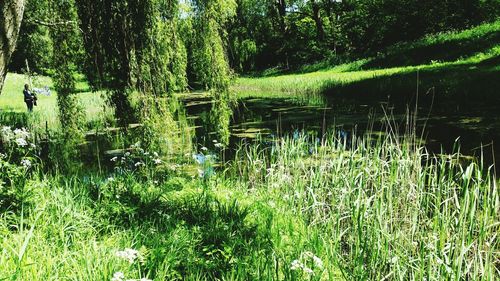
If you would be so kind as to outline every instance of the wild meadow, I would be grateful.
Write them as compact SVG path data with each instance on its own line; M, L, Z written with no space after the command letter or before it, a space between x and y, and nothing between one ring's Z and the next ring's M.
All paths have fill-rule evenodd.
M500 4L493 0L456 2L404 0L271 2L258 0L143 1L77 0L8 0L0 3L0 272L0 281L84 280L93 281L229 280L282 280L303 281L344 280L500 280L500 198L496 163L499 117ZM27 110L35 100L33 113Z
M498 241L500 196L493 167L484 167L480 160L463 163L459 149L452 155L433 155L414 143L414 139L390 134L377 138L365 136L344 138L332 131L322 139L304 134L274 140L272 144L243 145L237 149L234 160L227 162L224 169L217 169L214 164L220 152L204 148L183 163L165 163L157 153L143 150L138 144L123 156L109 159L113 167L109 172L68 176L58 173L44 174L44 165L36 157L37 146L31 143L29 132L2 128L2 136L9 144L8 154L2 154L2 214L0 222L2 253L0 260L1 278L8 280L119 280L120 273L129 279L182 280L342 280L419 279L436 280L469 278L475 280L495 280L498 275Z

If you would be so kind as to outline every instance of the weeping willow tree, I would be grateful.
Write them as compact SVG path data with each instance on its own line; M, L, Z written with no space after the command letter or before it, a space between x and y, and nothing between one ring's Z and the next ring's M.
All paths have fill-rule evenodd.
M55 47L53 53L53 67L55 71L53 77L55 89L57 93L57 100L59 112L59 118L64 134L63 139L65 143L69 145L79 143L83 137L82 130L83 111L77 100L75 93L76 80L74 75L76 71L76 67L75 63L80 41L80 34L76 23L77 16L74 1L66 0L47 0L48 14L54 23L51 26L50 32L51 38Z
M80 22L85 48L87 52L86 74L92 87L96 89L104 89L109 91L109 101L114 106L117 119L124 125L135 121L135 115L128 97L130 88L133 84L132 77L132 67L136 59L140 60L147 37L144 32L150 24L151 17L149 17L152 1L96 0L76 0Z
M231 70L229 66L227 56L224 48L223 39L226 36L224 27L227 21L235 14L236 4L234 0L194 0L194 19L193 28L195 36L193 44L193 67L198 76L198 78L211 93L214 101L211 113L211 118L217 132L222 142L228 144L230 135L229 128L230 120L232 113L232 106L235 101L230 92Z
M172 132L179 132L170 107L171 92L183 90L186 86L186 53L183 43L176 34L178 14L177 0L77 0L78 12L84 37L85 46L87 53L87 76L95 89L106 89L109 93L110 103L114 106L116 116L123 126L138 120L144 124L144 131L143 138L147 145L159 145L173 140ZM133 105L131 101L132 92L136 98Z
M187 86L186 70L187 66L187 54L185 46L178 33L178 2L173 0L156 0L151 2L151 25L145 31L147 35L145 49L142 55L133 68L135 87L138 91L140 97L138 107L141 121L143 125L143 143L150 147L154 147L159 150L165 152L179 151L184 152L191 147L191 138L188 131L186 117L179 102L171 93L184 91Z

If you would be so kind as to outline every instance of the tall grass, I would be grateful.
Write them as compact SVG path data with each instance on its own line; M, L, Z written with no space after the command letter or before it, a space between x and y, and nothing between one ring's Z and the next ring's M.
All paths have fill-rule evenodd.
M276 209L276 216L294 217L295 221L306 223L305 239L311 250L329 262L330 269L338 267L346 279L357 280L495 280L500 274L498 266L499 246L497 235L500 225L499 209L500 205L497 183L493 177L491 168L482 166L480 161L462 165L459 152L453 155L432 156L423 148L390 134L376 141L363 138L342 139L331 136L323 140L315 140L305 136L298 139L288 138L280 140L266 152L250 147L243 147L227 176L238 179L239 187L265 201L272 202ZM322 272L323 278L333 280L336 270ZM276 221L274 227L282 230L285 226ZM283 241L286 237L276 239Z
M20 208L2 211L0 218L0 280L110 280L116 272L122 272L127 278L161 280L406 280L495 280L498 276L499 244L498 239L500 198L491 167L482 167L481 160L464 163L458 150L454 155L432 155L415 143L415 133L399 137L389 130L381 138L348 136L331 132L321 139L303 134L277 139L271 143L244 145L237 152L234 160L226 163L225 169L199 177L172 163L155 165L132 154L110 174L51 175L33 171L21 189ZM127 248L135 249L141 258L128 262L115 254ZM144 157L152 157L150 153L140 150ZM147 165L133 165L137 161Z

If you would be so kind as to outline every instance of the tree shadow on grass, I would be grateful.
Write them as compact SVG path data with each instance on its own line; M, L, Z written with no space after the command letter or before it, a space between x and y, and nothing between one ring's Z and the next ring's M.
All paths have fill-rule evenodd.
M485 158L485 163L493 163L492 157L499 158L500 154L495 151L481 155L480 146L500 142L500 135L497 128L500 117L500 69L494 66L499 62L499 57L495 57L477 64L467 64L430 68L418 71L408 71L391 75L376 77L347 84L337 84L333 82L325 84L322 92L327 96L329 104L348 104L365 105L369 108L376 110L383 108L389 116L389 120L381 121L381 123L393 121L401 124L402 129L407 128L403 126L409 111L414 113L418 106L417 126L426 130L421 133L426 135L426 147L437 153L454 153L457 138L460 138L461 152ZM418 96L417 93L417 78L418 80Z
M382 54L369 61L362 66L363 69L374 69L395 67L402 66L410 66L431 64L434 60L444 62L451 61L455 61L461 58L473 56L474 54L488 50L500 44L500 33L498 29L493 29L485 33L477 36L465 38L426 43L420 42L399 44L389 48Z
M447 107L435 109L450 113L451 108L461 108L458 113L474 110L484 106L500 105L500 69L490 66L495 64L499 61L500 57L495 57L478 64L464 64L407 71L400 73L372 78L346 84L339 84L334 81L324 84L322 92L330 99L348 99L370 103L388 102L398 105L410 104L417 99L417 81L418 79L418 97L423 106L433 103Z
M255 268L252 263L258 262L272 274L271 268L273 264L270 257L272 248L268 231L269 227L260 227L255 223L250 222L251 210L241 205L235 200L223 202L208 192L198 191L182 198L174 199L169 197L177 191L165 186L165 189L155 197L133 188L119 194L119 202L103 195L98 190L94 190L94 197L103 216L114 224L130 229L135 233L140 233L140 245L147 247L151 251L145 264L145 268L150 277L172 279L179 278L188 279L194 276L201 276L209 280L218 280L229 274L237 274L240 279L255 279ZM136 186L146 191L147 186ZM166 262L170 269L165 273ZM173 189L183 189L182 184ZM257 273L262 277L266 273L262 272Z

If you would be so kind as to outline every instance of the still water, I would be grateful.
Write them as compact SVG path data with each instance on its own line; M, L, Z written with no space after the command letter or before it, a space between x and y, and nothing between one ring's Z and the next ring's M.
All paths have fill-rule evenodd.
M335 130L359 135L365 132L385 132L389 124L401 134L408 128L408 116L417 113L416 124L418 136L422 135L425 146L433 153L453 153L459 143L461 153L466 155L480 157L482 152L486 163L491 164L500 157L500 148L495 149L500 142L500 112L499 105L495 103L474 103L467 101L454 102L442 101L428 97L419 99L418 104L414 96L396 100L385 97L374 98L352 97L330 95L322 97L322 102L309 105L304 100L280 98L249 98L240 100L233 116L230 128L232 135L230 146L234 147L243 141L251 141L255 139L290 134L299 131L315 132L319 135L327 131ZM211 107L210 101L206 96L194 94L183 99L189 116L193 119L196 126L197 142L202 145L210 146L212 140L217 137L210 131L208 114Z

